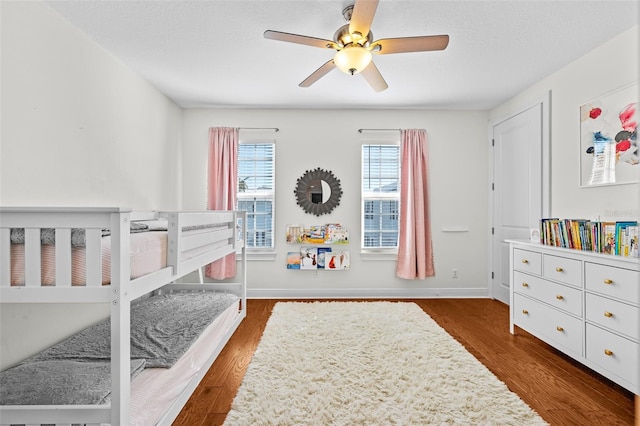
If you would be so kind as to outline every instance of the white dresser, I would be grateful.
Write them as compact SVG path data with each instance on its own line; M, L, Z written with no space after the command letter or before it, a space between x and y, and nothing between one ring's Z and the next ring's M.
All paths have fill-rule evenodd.
M519 327L629 390L635 394L636 418L640 415L640 292L640 259L608 255L544 245L530 242L510 240L510 320L510 332L515 335L515 326Z

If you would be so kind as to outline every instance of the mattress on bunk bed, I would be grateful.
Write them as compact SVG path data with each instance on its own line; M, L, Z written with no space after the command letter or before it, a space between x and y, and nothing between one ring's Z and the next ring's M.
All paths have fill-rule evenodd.
M227 335L237 318L240 310L240 302L236 302L215 319L180 359L170 368L149 368L144 370L132 381L131 390L130 415L130 424L140 426L155 425L162 419L168 408L178 397L189 383L203 368L212 355L212 349L218 348L226 342ZM203 370L202 375L207 372Z
M164 219L137 221L130 222L131 235L130 242L131 265L130 270L130 277L134 279L159 270L167 266L168 221ZM72 280L71 284L75 286L85 285L86 277L86 266L85 233L83 229L72 229L71 236ZM41 285L55 285L55 229L41 229ZM25 269L24 228L11 229L11 286L24 286ZM110 281L111 255L111 245L110 230L103 228L101 242L102 270L102 284L107 285ZM205 229L217 228L226 225L216 224L183 227L182 231L186 235L197 233Z
M139 372L142 379L141 384L133 387L135 406L143 407L161 384L160 375L179 382L177 375L186 373L193 376L200 367L196 364L212 347L208 339L220 332L219 326L223 320L238 313L238 296L226 293L200 292L191 292L151 296L131 305L131 376L135 377ZM110 399L110 320L106 319L24 361L18 365L0 373L0 405L49 405L64 404L91 405L108 403ZM153 368L160 371L143 374L142 367L162 366L168 368ZM194 342L204 341L201 354L191 348ZM55 372L49 375L46 370Z
M151 273L166 267L167 261L167 231L154 231L150 232L131 233L130 242L131 263L130 272L132 279ZM41 244L41 285L55 285L55 244ZM11 286L18 286L24 285L25 275L25 255L24 244L11 244ZM72 246L71 250L72 264L72 285L81 286L85 284L86 278L86 251L84 246ZM111 236L103 236L101 240L102 262L102 285L110 284L111 255Z

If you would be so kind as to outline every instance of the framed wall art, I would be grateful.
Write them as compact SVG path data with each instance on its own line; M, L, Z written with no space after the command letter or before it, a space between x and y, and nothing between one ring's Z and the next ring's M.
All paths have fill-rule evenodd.
M602 185L624 184L640 182L640 170L637 134L639 95L639 84L635 82L608 93L585 104L580 107L580 187L590 187Z

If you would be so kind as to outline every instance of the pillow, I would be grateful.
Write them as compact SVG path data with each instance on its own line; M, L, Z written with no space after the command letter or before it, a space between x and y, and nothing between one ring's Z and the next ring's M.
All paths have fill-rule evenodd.
M148 226L144 223L138 222L130 222L130 233L132 233L143 232L148 230Z
M111 390L110 363L105 361L85 362L62 360L28 362L11 368L0 373L0 404L5 405L96 405L109 403ZM131 380L145 368L145 359L131 359Z
M132 222L132 224L135 223L145 224L149 231L167 231L168 229L168 221L165 219L157 219L155 220L148 220L136 222Z

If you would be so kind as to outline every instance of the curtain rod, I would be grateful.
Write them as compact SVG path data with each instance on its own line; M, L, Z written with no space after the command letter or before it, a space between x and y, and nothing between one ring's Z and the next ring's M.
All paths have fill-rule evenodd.
M276 132L279 132L279 128L268 128L250 127L240 127L239 130L272 130Z
M367 129L361 129L363 128L357 130L359 131L357 132L361 133L364 131L400 131L403 129L384 129L380 128L374 129L375 128Z

